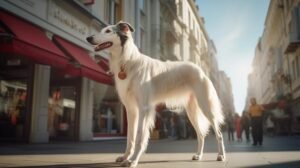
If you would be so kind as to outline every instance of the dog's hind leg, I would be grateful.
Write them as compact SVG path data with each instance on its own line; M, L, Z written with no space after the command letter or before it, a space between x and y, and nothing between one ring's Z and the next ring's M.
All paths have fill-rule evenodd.
M217 161L225 161L226 157L225 156L225 149L224 145L222 131L221 133L219 125L214 119L213 121L212 119L211 124L215 133L216 138L217 140L218 148L218 152Z
M218 145L218 152L217 161L225 161L225 149L224 145L222 132L220 131L220 127L217 121L215 120L212 121L212 126L214 130L216 137Z
M131 157L134 153L136 138L138 123L138 110L137 103L133 101L129 101L129 97L126 101L125 105L127 117L127 124L128 122L127 129L127 145L126 150L123 156L118 157L116 160L116 162L122 162L130 159Z
M223 117L221 104L212 83L207 79L203 79L205 80L202 80L200 84L201 84L203 89L202 90L194 89L196 98L197 98L197 102L199 106L202 110L207 119L211 124L215 133L218 145L218 152L217 161L224 161L225 159L225 149L224 145L222 132L220 130L220 125L223 121Z
M197 103L197 102L194 96L191 95L187 104L186 109L187 115L190 121L196 132L197 136L198 146L196 155L193 156L192 160L201 160L203 156L203 152L205 137L208 131L209 125L209 123L205 116L203 114Z

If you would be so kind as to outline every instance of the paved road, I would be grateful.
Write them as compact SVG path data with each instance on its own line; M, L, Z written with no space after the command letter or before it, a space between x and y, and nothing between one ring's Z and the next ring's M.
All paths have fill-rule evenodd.
M225 142L227 154L227 159L224 163L215 161L217 156L217 148L215 139L212 135L207 137L204 149L205 153L202 161L192 161L191 159L196 149L196 140L167 140L150 141L147 153L142 156L139 168L201 168L217 168L224 167L229 168L233 167L270 168L300 168L300 136L288 136L266 137L263 147L252 147L250 143L242 142ZM114 162L116 157L121 155L125 148L125 140L116 140L112 141L85 142L75 143L65 143L13 145L0 145L0 167L40 167L44 168L48 167L57 168L113 168L120 166Z

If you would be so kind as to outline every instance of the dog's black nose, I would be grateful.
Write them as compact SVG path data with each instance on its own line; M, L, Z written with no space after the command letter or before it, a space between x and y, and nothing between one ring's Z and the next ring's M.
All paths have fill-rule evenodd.
M93 39L93 36L90 36L86 38L87 41L91 43L92 43Z

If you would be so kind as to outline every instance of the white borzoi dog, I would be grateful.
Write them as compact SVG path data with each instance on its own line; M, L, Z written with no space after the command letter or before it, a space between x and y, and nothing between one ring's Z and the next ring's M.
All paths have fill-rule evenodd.
M121 165L127 167L136 167L141 156L147 147L150 131L154 127L155 113L155 106L163 101L169 106L181 106L185 108L188 117L197 133L198 145L197 153L193 156L192 160L201 160L203 154L204 140L210 124L215 132L218 144L218 153L217 160L221 161L225 160L225 153L223 139L220 129L220 124L224 121L220 102L215 89L212 83L199 66L188 62L164 62L149 57L141 53L135 44L131 33L135 31L130 24L121 21L115 25L108 26L102 29L100 33L87 38L88 42L95 46L95 51L99 51L105 49L111 53L109 61L110 69L114 76L116 88L120 98L126 109L127 113L128 124L127 147L124 155L116 159L117 162L122 162Z

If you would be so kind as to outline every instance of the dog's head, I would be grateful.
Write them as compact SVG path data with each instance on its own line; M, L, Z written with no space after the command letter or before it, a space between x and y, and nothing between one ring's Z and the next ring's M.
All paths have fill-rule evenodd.
M129 39L127 38L132 38L131 33L132 32L134 32L134 30L132 26L129 23L121 21L114 25L110 25L102 29L98 34L87 37L86 40L91 44L95 46L95 51L100 51L105 49L110 50L114 48L115 47L123 47L126 42Z

